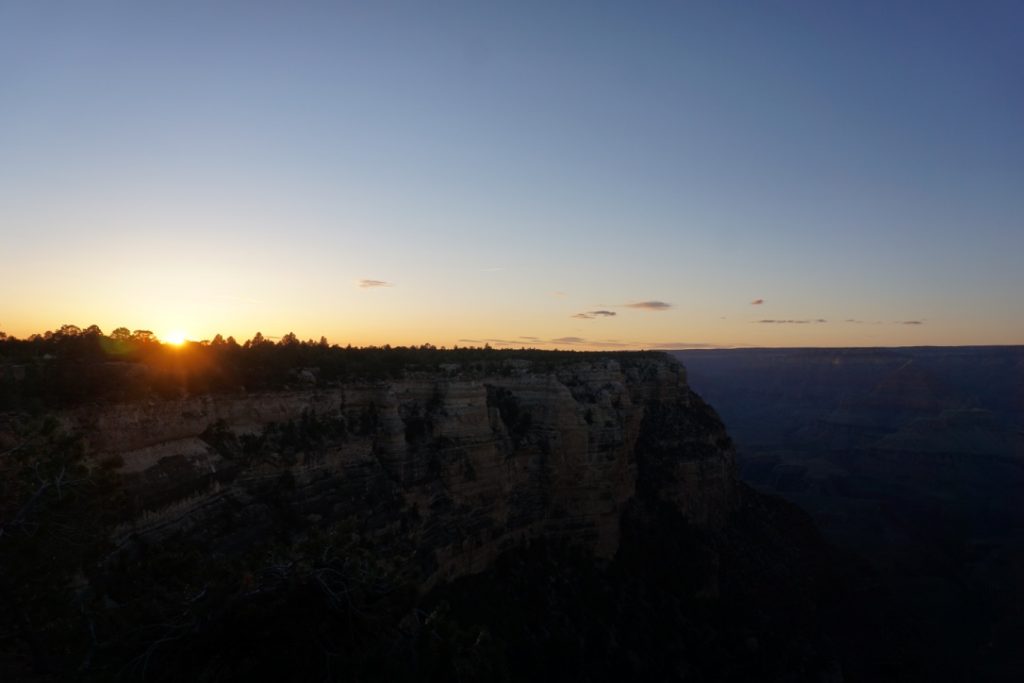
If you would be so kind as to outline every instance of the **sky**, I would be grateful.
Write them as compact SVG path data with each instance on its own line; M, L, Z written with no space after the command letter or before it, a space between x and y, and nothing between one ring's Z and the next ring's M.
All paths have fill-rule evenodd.
M625 348L1023 344L1024 327L1024 4L1017 2L336 2L65 2L0 0L0 329L20 337L70 324L152 330L163 338L295 334L336 343Z

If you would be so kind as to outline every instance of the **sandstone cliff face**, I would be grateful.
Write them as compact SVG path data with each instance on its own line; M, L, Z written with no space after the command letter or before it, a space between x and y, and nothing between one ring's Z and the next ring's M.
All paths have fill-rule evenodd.
M697 527L722 528L736 507L737 490L732 447L716 414L688 387L682 366L668 358L576 363L541 370L519 360L488 371L460 369L388 382L260 394L200 396L171 401L84 408L64 416L68 428L85 434L93 460L115 467L128 494L128 505L114 540L121 548L178 534L199 538L216 552L233 552L270 533L281 514L301 524L351 520L360 534L413 560L424 587L486 569L500 552L539 539L563 539L607 558L618 550L622 511L634 496L651 496L673 504Z

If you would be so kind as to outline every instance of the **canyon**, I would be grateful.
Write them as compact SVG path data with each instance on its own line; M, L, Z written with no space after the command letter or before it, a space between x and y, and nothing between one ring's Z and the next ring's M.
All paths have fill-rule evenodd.
M506 373L465 379L455 367L442 378L426 376L385 383L227 396L199 396L146 404L85 407L62 416L65 430L84 435L91 459L116 463L133 511L113 532L117 545L155 541L174 533L202 534L214 549L233 542L217 536L216 521L228 509L247 520L247 533L255 534L265 512L254 492L286 476L296 513L329 523L354 515L381 537L401 537L422 562L424 587L487 568L501 550L536 539L560 539L584 546L598 557L612 557L618 548L620 516L645 470L658 471L658 495L670 501L697 527L721 528L736 505L734 461L728 437L699 397L687 387L682 365L647 360L624 367L611 361L570 365L548 374L531 373L527 364L505 366ZM269 428L329 432L332 436L308 450L290 442L251 456L243 443L257 443Z
M921 680L1018 680L1024 677L1024 660L1018 647L1024 634L1024 512L1019 501L1024 476L1024 347L837 348L833 349L745 349L678 352L696 389L717 408L735 442L741 479L761 491L786 498L811 515L827 539L838 548L870 564L889 601L912 625L913 636L905 638L902 658Z
M49 523L39 512L41 534L5 550L15 583L6 597L21 623L34 619L32 647L0 656L9 677L35 670L65 671L70 666L100 679L119 669L130 679L237 678L274 671L294 679L343 677L403 679L459 676L483 680L531 677L548 670L592 681L634 675L670 680L697 674L731 681L770 673L823 681L884 665L884 657L854 664L842 630L858 627L860 616L837 628L829 610L844 590L829 554L806 515L739 483L733 445L715 412L689 386L683 366L664 354L623 354L561 358L498 356L487 362L449 362L382 380L320 381L317 367L297 369L290 385L271 390L153 396L142 400L85 402L52 412L34 439L40 457L73 452L79 481L99 481L80 503L61 498ZM8 414L2 432L6 449L29 433L29 416ZM76 545L61 544L62 526L75 529ZM51 549L58 561L30 563Z

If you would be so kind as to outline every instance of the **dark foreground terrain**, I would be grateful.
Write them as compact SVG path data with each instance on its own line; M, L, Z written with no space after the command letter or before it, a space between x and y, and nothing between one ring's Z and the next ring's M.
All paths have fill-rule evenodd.
M144 334L111 336L75 329L28 341L0 344L0 603L0 677L4 680L509 680L850 681L906 678L904 623L878 599L869 567L836 556L797 507L748 488L737 479L733 446L716 414L690 389L683 367L663 354L590 354L419 349L345 349L295 340L163 347Z
M938 680L1024 680L1024 485L1024 347L981 347L975 348L843 349L766 349L678 352L694 388L718 411L735 442L742 479L762 491L783 496L811 514L826 537L841 549L870 563L890 604L908 621L910 638L901 643L905 659L918 674Z

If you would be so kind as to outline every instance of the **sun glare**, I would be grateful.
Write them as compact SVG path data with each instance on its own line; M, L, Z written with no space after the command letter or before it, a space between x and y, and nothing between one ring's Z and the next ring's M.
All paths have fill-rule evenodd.
M186 340L186 336L185 332L178 330L169 333L164 337L164 341L172 345L179 346L183 345Z

